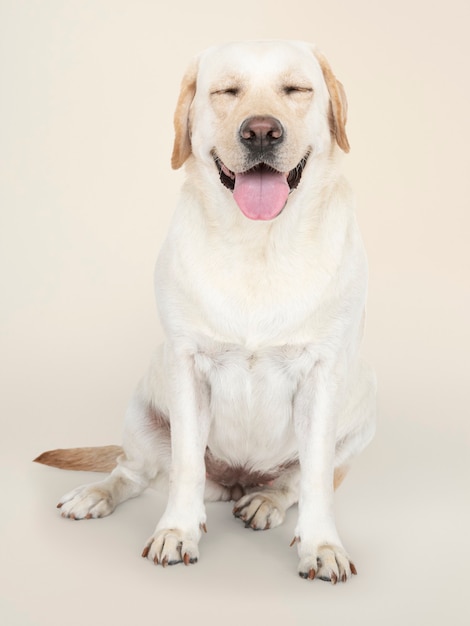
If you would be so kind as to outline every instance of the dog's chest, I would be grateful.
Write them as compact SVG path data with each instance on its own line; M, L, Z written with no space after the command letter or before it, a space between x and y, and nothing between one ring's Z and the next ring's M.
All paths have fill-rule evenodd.
M155 276L156 295L160 313L166 331L169 336L183 332L190 337L203 334L216 340L252 346L275 344L294 344L322 341L321 330L325 328L331 316L327 313L327 319L320 318L328 289L335 282L338 260L330 241L327 248L313 237L305 235L289 238L278 229L271 233L267 231L251 237L246 236L247 242L238 232L231 237L210 236L204 231L198 231L194 219L190 220L186 212L183 219L181 214L158 260Z
M313 367L313 356L306 346L278 346L251 351L241 346L222 344L214 345L195 354L195 367L210 386L210 405L212 422L208 445L214 456L229 463L257 471L266 471L296 458L296 446L292 414L293 397L300 381Z

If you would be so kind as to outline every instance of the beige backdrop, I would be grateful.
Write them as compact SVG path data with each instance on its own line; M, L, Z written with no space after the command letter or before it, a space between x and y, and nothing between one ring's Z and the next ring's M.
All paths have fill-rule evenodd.
M432 3L421 0L290 1L151 0L0 0L1 83L0 110L1 196L1 410L0 621L7 626L97 624L182 623L202 615L206 623L325 624L468 624L469 528L468 476L469 226L469 13L467 0ZM33 465L31 459L46 448L119 442L125 404L161 336L152 293L153 264L167 227L183 174L171 171L172 113L182 72L191 56L212 43L241 38L296 38L317 42L348 90L351 152L344 165L357 194L359 219L369 255L371 273L365 353L376 365L380 383L380 424L375 442L359 460L337 496L338 526L360 572L346 587L301 581L296 575L296 555L288 546L295 524L295 508L283 527L264 533L249 533L231 516L229 504L212 504L198 567L154 568L138 556L165 503L151 491L105 520L77 524L61 519L53 507L63 492L91 478Z

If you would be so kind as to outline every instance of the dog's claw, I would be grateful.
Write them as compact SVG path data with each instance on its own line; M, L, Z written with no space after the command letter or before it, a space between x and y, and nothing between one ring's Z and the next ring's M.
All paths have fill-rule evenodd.
M165 556L163 560L162 561L162 565L164 568L167 567L168 563L168 557ZM158 564L158 560L157 558L157 562Z
M196 557L190 557L188 553L185 553L184 557L183 558L183 562L185 565L189 565L194 564L198 562L198 558Z
M150 551L151 544L148 544L143 550L141 556L146 559Z
M357 575L357 571L355 566L351 561L350 566L350 568L353 575Z
M200 525L200 529L205 533L207 533L207 528L205 523L201 523Z
M332 584L335 585L337 584L338 580L338 578L336 574L334 573L332 573L330 579Z
M313 568L312 568L307 572L299 572L299 576L304 579L313 580L315 579L316 575L316 570Z
M291 542L289 547L290 547L294 546L295 543L300 542L300 537L296 536L295 535Z

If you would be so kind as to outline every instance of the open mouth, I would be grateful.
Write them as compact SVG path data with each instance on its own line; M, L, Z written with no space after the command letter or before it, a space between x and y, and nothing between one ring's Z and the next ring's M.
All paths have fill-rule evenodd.
M214 152L213 157L218 169L221 183L233 192L234 198L243 214L251 219L258 220L268 220L272 219L281 213L287 201L289 193L298 186L309 155L308 152L295 168L286 173L280 172L263 162L259 163L244 172L236 173L228 169Z

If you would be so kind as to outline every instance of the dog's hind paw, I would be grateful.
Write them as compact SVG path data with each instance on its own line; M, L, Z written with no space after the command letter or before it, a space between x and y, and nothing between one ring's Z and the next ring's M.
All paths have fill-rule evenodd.
M57 507L60 509L62 517L78 520L85 519L100 518L108 515L112 513L115 507L112 496L109 490L100 486L96 485L85 485L77 488L63 496Z
M251 528L255 530L266 530L280 525L283 521L285 517L285 511L277 500L275 492L271 493L260 491L248 494L239 499L236 503L233 509L233 515L244 522L246 528Z
M199 555L197 539L192 537L183 531L178 529L163 529L157 531L148 541L142 553L142 557L153 561L156 565L161 564L164 568L168 565L174 565L178 563L183 563L186 565L193 564L198 561ZM205 524L201 528L205 529Z

